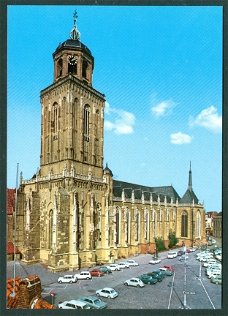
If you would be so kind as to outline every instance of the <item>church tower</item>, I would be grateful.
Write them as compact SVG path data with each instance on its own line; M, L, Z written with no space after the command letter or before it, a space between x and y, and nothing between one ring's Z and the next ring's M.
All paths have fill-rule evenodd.
M45 89L41 91L42 121L41 132L41 154L40 159L41 171L41 176L45 176L50 173L55 174L59 174L65 171L74 170L75 174L88 175L89 170L97 177L102 177L103 167L103 115L105 100L103 95L92 87L92 79L94 64L94 59L89 48L80 41L80 34L76 25L77 14L75 12L74 17L74 26L70 34L71 38L66 40L58 46L53 54L54 68L54 83Z
M54 82L49 86L41 91L41 145L40 168L33 178L27 181L21 181L20 207L21 217L24 221L24 227L21 227L21 243L23 250L23 258L24 262L44 261L51 270L56 271L70 269L74 270L83 266L89 266L99 261L107 261L110 257L108 212L111 201L111 176L105 174L103 168L103 129L105 100L104 95L93 88L92 83L92 78L94 66L94 58L89 48L80 41L80 34L76 25L77 14L74 13L74 25L69 38L59 45L53 54L54 68Z

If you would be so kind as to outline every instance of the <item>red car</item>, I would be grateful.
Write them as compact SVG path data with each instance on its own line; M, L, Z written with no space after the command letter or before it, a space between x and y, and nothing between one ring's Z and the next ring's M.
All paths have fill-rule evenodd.
M99 277L104 276L104 272L103 272L98 269L94 269L90 271L91 276L95 277Z
M171 265L164 265L163 267L170 271L174 272L174 267Z

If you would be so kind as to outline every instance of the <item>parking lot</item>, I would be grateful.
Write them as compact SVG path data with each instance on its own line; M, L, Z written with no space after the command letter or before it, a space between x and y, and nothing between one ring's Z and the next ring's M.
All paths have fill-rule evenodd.
M94 277L90 280L78 280L77 283L70 284L66 283L59 284L57 281L59 276L66 274L74 274L69 272L53 273L48 271L39 264L31 265L27 266L18 262L16 266L16 274L24 278L29 274L38 274L41 279L43 290L43 297L58 306L59 302L73 299L77 299L82 296L94 295L97 290L106 287L112 287L120 294L115 299L101 298L108 304L107 309L179 309L183 308L196 309L217 309L221 308L221 285L212 284L205 274L205 268L202 267L201 274L201 278L199 278L200 272L200 263L196 259L194 252L189 254L188 260L180 262L179 257L172 259L167 259L167 251L159 254L161 262L154 265L148 263L153 257L149 254L137 256L133 258L140 265L126 269L122 269L119 271L114 271L110 274L102 277ZM137 277L143 274L157 269L165 264L172 265L175 270L174 276L166 276L161 282L157 282L154 286L146 284L144 288L137 288L124 285L124 281L132 277ZM12 277L13 268L12 262L8 262L8 277Z

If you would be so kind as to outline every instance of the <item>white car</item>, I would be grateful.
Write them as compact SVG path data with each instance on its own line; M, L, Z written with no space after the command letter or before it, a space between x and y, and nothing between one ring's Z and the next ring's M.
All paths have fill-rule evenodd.
M206 273L209 278L211 277L211 275L219 274L217 275L221 274L222 270L218 268L214 268L216 269L211 269L209 270L207 269Z
M139 265L136 261L132 259L129 259L125 262L130 266L139 266Z
M178 255L176 251L170 251L169 253L168 251L167 258L171 259L177 257L177 255Z
M73 283L77 282L77 278L73 275L65 275L58 278L58 283Z
M161 262L161 260L159 259L155 259L155 258L151 260L150 259L149 264L156 264Z
M217 262L217 260L215 259L212 259L208 260L209 261L203 263L203 266L206 267L210 266L212 264L216 264Z
M133 278L126 280L124 283L124 285L131 286L139 287L143 287L145 286L143 282L138 278Z
M79 280L85 279L84 280L86 279L89 280L87 279L92 279L92 277L89 271L82 271L79 273L74 275L76 279L77 278Z
M221 276L222 272L221 270L215 270L206 276L208 276L208 278L219 276Z
M58 304L58 308L63 309L91 309L91 308L87 303L77 300L72 300L68 301L61 302Z
M220 261L222 261L222 255L217 255L214 257Z
M111 298L113 299L118 296L118 292L117 292L112 288L105 287L105 288L97 290L96 293L97 296L102 296L107 298Z
M118 264L109 264L111 265L107 266L109 268L113 271L120 271L120 268Z
M195 247L191 247L193 248L189 248L190 253L191 252L194 252L198 249Z
M129 268L129 264L126 262L119 262L118 264L120 268Z

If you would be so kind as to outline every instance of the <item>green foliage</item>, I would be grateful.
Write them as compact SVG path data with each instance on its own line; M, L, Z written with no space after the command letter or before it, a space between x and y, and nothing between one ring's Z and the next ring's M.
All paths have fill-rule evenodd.
M169 243L168 247L171 248L177 244L178 242L178 238L177 240L175 232L171 231L169 233L168 240L169 238Z
M164 243L164 239L163 241L162 237L156 237L155 239L156 247L157 251L161 251L166 249Z

